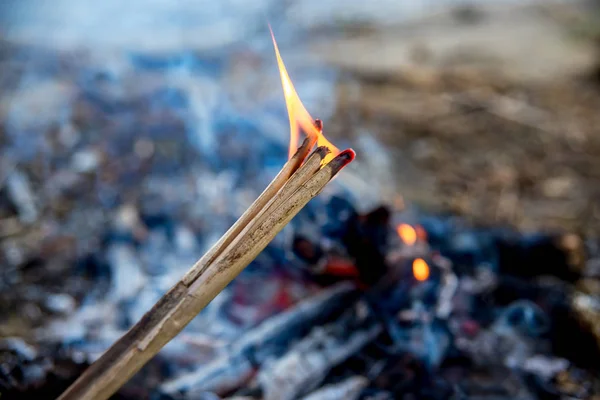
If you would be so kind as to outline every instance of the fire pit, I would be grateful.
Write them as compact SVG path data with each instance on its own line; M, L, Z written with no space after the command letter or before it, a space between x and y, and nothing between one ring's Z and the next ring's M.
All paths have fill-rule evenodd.
M112 398L180 400L191 399L509 399L592 398L600 393L598 378L600 354L599 247L596 239L567 231L524 231L498 224L477 224L452 214L442 214L358 188L378 187L360 177L361 158L378 158L378 154L359 152L357 162L308 203L274 239L196 316L185 322L168 322L182 329L119 390ZM317 171L339 153L306 111L327 118L302 105L276 49L286 103L279 92L252 92L252 99L231 97L225 90L236 73L220 55L130 53L113 57L106 66L90 55L15 47L4 51L31 60L29 71L7 66L25 84L9 86L11 100L3 115L0 170L1 307L0 392L3 398L56 399L134 325L180 281L192 284L210 268L188 270L244 213L301 144L301 133L313 133L318 145L332 150L314 163ZM266 62L255 54L241 53L239 64L277 76L272 56ZM329 75L321 87L316 80L313 86L325 97L330 89ZM287 150L285 103L293 136ZM303 76L291 72L300 90ZM144 350L136 341L133 358ZM83 398L76 391L64 398Z

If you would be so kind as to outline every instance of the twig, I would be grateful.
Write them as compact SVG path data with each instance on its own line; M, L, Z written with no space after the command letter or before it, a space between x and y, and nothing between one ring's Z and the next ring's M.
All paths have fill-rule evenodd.
M307 137L290 160L286 163L278 174L256 200L232 226L203 257L197 261L182 279L183 283L187 286L197 278L207 267L233 240L265 206L297 170L304 161L316 142L316 136Z
M101 400L109 398L114 393L167 343L175 336L228 284L260 253L275 236L343 167L353 160L355 153L351 150L344 151L319 170L320 161L326 153L321 149L317 149L305 164L298 169L312 145L305 152L306 140L297 153L298 157L288 172L278 174L285 176L277 190L270 190L272 183L244 215L224 236L167 294L162 297L144 317L110 348L61 396L58 400ZM260 199L263 206L255 206Z

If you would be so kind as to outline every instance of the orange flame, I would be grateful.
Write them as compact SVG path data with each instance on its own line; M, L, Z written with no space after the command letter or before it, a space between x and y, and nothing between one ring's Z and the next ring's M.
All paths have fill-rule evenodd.
M428 264L423 259L419 258L418 258L413 261L413 263L412 268L414 277L419 281L424 281L428 279L430 272Z
M415 229L411 225L407 224L401 224L397 226L397 233L404 243L410 246L414 245L417 240L417 233Z
M299 97L288 74L280 54L272 29L269 27L272 38L284 94L290 125L290 136L289 157L291 158L299 145L300 128L308 136L317 136L317 146L327 146L331 151L322 162L326 163L340 153L340 150L325 138L319 125L317 125L304 106Z

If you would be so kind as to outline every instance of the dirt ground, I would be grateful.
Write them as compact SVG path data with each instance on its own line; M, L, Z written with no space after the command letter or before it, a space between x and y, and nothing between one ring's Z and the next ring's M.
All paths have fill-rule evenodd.
M599 234L600 125L600 83L597 70L598 51L595 45L594 13L589 9L563 5L461 8L400 26L355 28L343 38L316 40L313 48L319 57L346 72L338 87L338 103L335 117L328 125L333 135L374 135L390 152L390 185L407 200L425 208L463 214L482 224L511 223L525 230L546 229L572 230L584 234Z

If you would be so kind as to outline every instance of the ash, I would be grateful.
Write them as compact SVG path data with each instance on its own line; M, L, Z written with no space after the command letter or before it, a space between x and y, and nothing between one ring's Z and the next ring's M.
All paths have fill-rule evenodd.
M340 179L310 203L260 256L114 397L121 399L449 399L530 399L589 398L600 393L598 381L600 304L593 294L598 288L600 249L597 242L564 232L526 234L507 227L479 227L454 216L430 214L415 207L396 209L385 203L367 208L353 181ZM252 107L227 90L233 67L217 53L204 57L190 53L151 56L137 53L115 56L104 66L90 56L3 45L2 54L12 54L7 69L15 79L4 81L12 100L5 105L0 141L0 310L0 392L3 398L55 398L94 360L133 325L187 270L236 219L285 162L287 125L280 94L258 93ZM323 78L303 83L314 91L308 98L326 97L331 91L331 71L317 71ZM400 223L414 229L414 241L397 235ZM265 61L248 54L243 63L260 66ZM427 267L426 274L414 272L415 260Z

